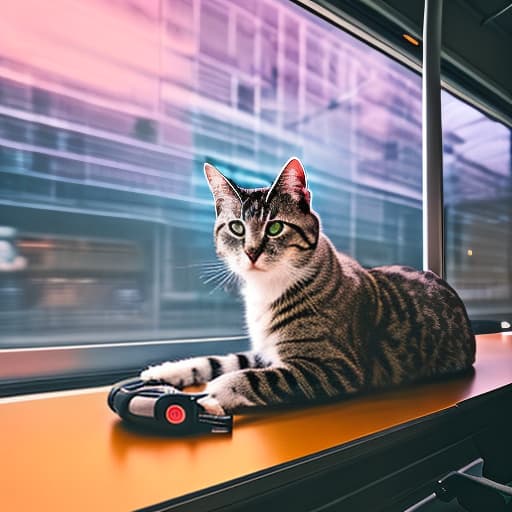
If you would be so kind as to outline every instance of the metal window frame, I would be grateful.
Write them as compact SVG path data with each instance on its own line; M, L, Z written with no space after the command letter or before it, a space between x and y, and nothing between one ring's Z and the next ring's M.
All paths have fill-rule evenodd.
M144 367L164 361L204 355L224 354L249 350L249 341L246 335L220 338L175 340L165 340L79 345L70 345L13 349L0 349L0 397L15 395L110 384L123 378L134 376Z
M444 254L443 183L443 151L441 109L441 36L443 0L425 0L423 31L423 62L422 85L422 178L423 188L422 192L423 202L422 216L423 220L423 270L431 270L443 278L445 273Z

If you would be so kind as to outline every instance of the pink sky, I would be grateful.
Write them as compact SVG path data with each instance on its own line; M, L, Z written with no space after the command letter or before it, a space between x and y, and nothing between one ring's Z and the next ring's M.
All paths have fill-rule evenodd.
M62 77L63 81L70 81L98 91L154 109L157 105L159 66L159 26L157 16L157 0L144 0L141 4L146 14L126 6L126 2L108 2L104 0L53 0L46 2L39 0L2 1L0 20L0 56L24 63L29 71L34 68Z

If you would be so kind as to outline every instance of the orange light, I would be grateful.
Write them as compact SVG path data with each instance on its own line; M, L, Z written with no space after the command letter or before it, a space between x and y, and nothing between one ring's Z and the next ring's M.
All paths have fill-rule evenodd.
M46 249L53 248L54 246L53 242L47 241L20 241L16 244L20 247L25 248L39 248Z
M404 33L403 35L402 33L402 37L411 44L415 46L419 46L420 45L420 41L408 34Z

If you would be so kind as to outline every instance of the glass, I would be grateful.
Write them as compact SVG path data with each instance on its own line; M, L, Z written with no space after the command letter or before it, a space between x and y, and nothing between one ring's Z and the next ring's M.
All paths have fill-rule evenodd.
M244 334L243 308L239 298L210 277L210 264L216 260L212 232L214 217L213 203L201 167L208 160L245 187L270 185L284 162L292 155L301 157L309 173L314 207L321 216L324 230L337 246L366 265L398 263L421 267L421 78L383 54L286 0L140 0L128 2L54 0L51 12L43 1L4 2L0 24L0 346L9 347L134 340L206 338Z
M465 301L471 318L475 320L493 320L507 329L512 321L512 129L488 117L473 107L462 102L443 91L444 187L446 249L446 268L448 280L457 290Z

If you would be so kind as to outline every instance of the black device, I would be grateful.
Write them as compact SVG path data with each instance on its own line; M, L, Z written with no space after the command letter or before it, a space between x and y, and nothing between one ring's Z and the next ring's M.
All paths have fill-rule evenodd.
M204 433L230 433L232 429L232 415L219 416L210 414L198 403L198 399L207 395L203 393L185 393L164 382L156 381L144 381L138 377L117 382L111 389L108 396L108 406L123 419L127 421L150 429L162 431L175 435L182 435Z

